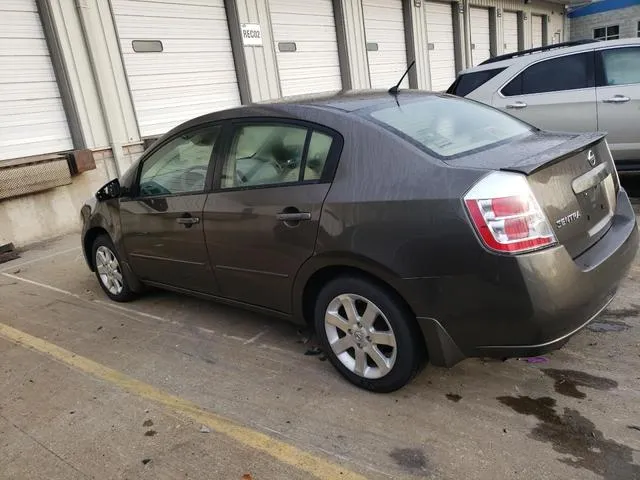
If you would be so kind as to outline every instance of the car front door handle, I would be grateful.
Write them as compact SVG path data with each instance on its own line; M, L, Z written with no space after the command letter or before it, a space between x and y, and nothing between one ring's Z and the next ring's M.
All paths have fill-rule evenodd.
M284 222L297 222L305 220L311 220L311 213L307 212L281 212L276 215L277 219Z
M604 103L614 103L612 104L625 103L631 100L630 99L630 98L626 96L622 95L614 95L616 96L606 99L603 100Z
M519 109L526 108L527 106L527 104L525 102L517 101L515 103L509 104L507 105L507 109Z
M179 224L186 226L187 228L191 226L200 222L200 217L184 216L183 217L177 218L176 221Z

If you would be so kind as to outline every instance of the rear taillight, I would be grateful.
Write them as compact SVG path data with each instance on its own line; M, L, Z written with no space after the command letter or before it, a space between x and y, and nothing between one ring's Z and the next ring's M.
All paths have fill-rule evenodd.
M520 174L505 172L493 172L482 179L465 195L464 202L474 226L484 244L489 248L496 251L506 253L521 253L556 244L556 238L546 217L535 198L525 177Z

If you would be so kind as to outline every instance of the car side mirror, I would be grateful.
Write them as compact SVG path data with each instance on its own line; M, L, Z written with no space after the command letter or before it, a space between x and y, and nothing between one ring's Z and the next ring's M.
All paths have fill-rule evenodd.
M119 180L117 179L112 180L106 184L97 191L95 196L98 201L105 201L111 199L119 198L122 192Z

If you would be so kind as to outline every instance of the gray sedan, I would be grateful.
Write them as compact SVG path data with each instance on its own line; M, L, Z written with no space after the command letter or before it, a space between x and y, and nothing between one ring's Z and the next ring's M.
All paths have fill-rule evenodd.
M108 297L116 301L129 301L150 285L245 307L313 327L330 361L350 382L367 389L386 393L404 386L427 361L445 367L471 356L528 356L558 348L609 305L638 248L638 230L629 199L620 184L604 135L546 133L490 107L456 97L415 92L369 93L251 106L207 115L184 123L158 140L123 177L106 185L82 209L83 222L82 241L87 261Z

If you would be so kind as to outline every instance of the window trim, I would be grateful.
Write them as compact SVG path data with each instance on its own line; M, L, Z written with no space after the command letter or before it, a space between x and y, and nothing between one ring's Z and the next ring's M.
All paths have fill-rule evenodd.
M213 176L212 193L221 193L274 188L282 188L294 186L319 184L332 182L334 177L344 144L344 140L341 134L326 126L307 121L283 117L257 116L230 119L227 126L227 130L223 132L225 140L221 149L219 159L216 163ZM226 161L231 153L232 144L239 127L250 126L253 125L269 125L299 127L307 129L303 151L302 162L300 168L300 175L297 181L225 188L221 186L223 169ZM301 179L306 164L309 145L312 135L316 131L332 137L332 142L323 171L319 179L305 181Z
M174 133L142 156L136 167L136 172L130 190L130 195L122 199L124 201L140 201L148 199L167 198L205 194L211 191L211 188L215 166L218 162L220 147L225 143L222 139L225 132L225 121L216 121L214 122L208 122L188 127ZM199 191L143 196L139 194L140 180L143 166L147 160L162 148L177 138L188 133L204 129L205 128L221 128L219 136L220 141L216 141L210 157L206 175L204 189ZM212 161L215 165L212 169Z
M640 82L623 84L609 85L605 84L606 75L605 70L603 56L603 52L610 50L617 50L629 48L633 48L637 49L640 55L640 44L630 44L626 45L610 46L606 48L600 48L595 51L595 84L596 88L602 88L619 87L633 85L640 85Z
M592 38L595 40L601 40L605 41L610 40L620 39L620 24L612 24L608 25L600 26L592 28ZM618 27L618 34L615 34L616 38L609 38L609 36L607 30L612 27ZM596 38L595 33L596 29L605 29L605 34L604 38Z
M545 95L559 92L589 90L595 87L596 76L595 65L595 48L592 49L584 50L556 55L539 59L534 62L528 63L523 66L514 74L505 81L499 88L497 92L500 98L504 99L508 99L516 97L525 96ZM555 91L524 94L507 96L502 93L502 90L513 80L519 75L532 66L545 61L553 60L564 57L575 55L585 54L591 53L592 57L592 69L594 85L583 88L568 90L559 90Z

